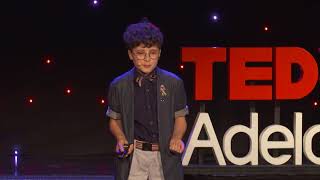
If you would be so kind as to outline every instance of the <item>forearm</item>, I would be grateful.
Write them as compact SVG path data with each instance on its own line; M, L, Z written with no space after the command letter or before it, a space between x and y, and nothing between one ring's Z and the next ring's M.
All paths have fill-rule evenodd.
M122 139L126 139L126 138L123 132L121 120L115 119L110 118L109 125L110 131L113 135L118 141Z
M186 120L184 116L180 117L177 117L175 120L174 129L173 133L172 138L178 139L182 139L186 131L187 127L187 125Z

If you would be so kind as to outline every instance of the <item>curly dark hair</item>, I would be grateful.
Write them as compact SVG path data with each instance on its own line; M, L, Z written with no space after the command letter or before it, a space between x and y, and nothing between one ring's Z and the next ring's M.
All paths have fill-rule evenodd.
M161 48L163 41L163 35L159 28L157 27L145 18L144 18L138 23L129 25L123 35L123 39L128 49L131 49L142 44L143 44L147 47L151 47L151 46L155 45L160 48Z

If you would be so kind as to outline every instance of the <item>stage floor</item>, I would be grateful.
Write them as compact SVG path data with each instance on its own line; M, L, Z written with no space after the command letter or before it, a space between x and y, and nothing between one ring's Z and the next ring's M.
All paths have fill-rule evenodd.
M282 180L286 179L295 180L319 180L320 176L311 176L283 175L267 175L245 176L211 176L191 175L185 175L185 180ZM112 176L100 176L72 175L66 176L68 175L60 176L52 176L36 175L30 176L32 175L28 176L0 176L0 180L53 180L112 180L116 179Z
M54 158L41 159L24 157L19 163L19 168L15 170L11 159L1 159L0 164L0 179L25 180L42 180L47 179L51 180L56 179L87 180L114 180L114 173L115 171L113 162L113 158L106 156L100 156L94 157L71 157L62 159L58 157ZM281 180L285 179L296 180L316 180L320 179L320 166L314 165L308 165L298 166L288 165L286 166L230 166L226 167L220 166L191 166L185 167L185 180L241 180Z

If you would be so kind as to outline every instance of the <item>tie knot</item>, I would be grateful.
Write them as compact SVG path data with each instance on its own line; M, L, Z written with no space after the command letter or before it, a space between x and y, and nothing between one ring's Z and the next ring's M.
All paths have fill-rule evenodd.
M147 80L151 82L153 82L157 77L156 72L155 74L155 70L150 73L148 74L143 74L142 72L138 71L136 79L136 84L137 82L140 88L142 86L142 82L145 80Z

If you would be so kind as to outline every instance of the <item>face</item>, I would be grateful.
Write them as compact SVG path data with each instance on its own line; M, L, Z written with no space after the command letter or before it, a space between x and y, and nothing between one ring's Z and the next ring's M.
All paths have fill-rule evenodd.
M134 49L128 50L129 59L130 58L133 62L135 67L144 73L148 74L152 72L156 67L157 66L161 51L157 46L146 47L145 45L141 44L139 46L132 48Z

